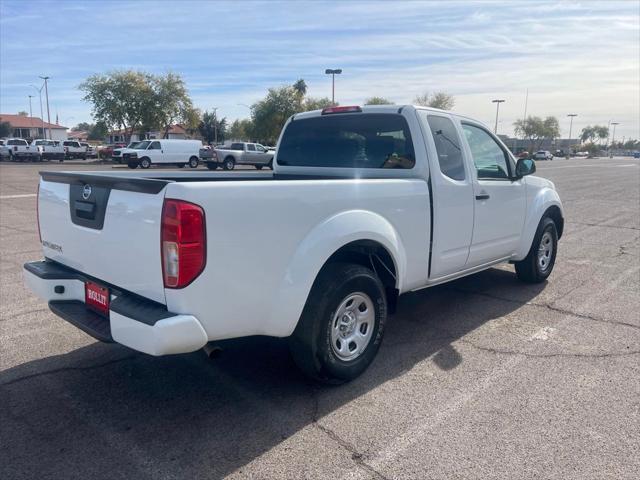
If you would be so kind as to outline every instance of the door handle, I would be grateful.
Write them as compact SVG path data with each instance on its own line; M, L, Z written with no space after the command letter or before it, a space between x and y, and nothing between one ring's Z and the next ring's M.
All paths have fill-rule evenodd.
M476 200L486 200L490 198L490 195L486 193L482 193L480 194L475 196Z

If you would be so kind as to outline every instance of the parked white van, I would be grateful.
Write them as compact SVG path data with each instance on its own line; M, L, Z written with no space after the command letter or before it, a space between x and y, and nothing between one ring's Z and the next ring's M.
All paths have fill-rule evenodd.
M148 140L142 141L133 149L123 153L123 162L133 169L139 166L144 169L148 168L153 164L174 164L179 167L183 167L188 164L192 168L197 168L199 161L199 151L202 146L202 142L198 140L157 139L159 140Z

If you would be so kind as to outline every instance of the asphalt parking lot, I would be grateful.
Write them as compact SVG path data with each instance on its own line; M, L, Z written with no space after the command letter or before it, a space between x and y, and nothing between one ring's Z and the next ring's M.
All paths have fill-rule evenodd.
M494 269L451 283L405 296L390 321L379 356L362 378L341 387L314 386L293 365L283 339L255 338L226 342L222 356L210 361L203 352L155 359L114 344L101 344L54 315L22 285L22 263L40 258L35 212L36 173L42 169L104 169L110 166L0 164L0 478L110 478L319 478L369 479L480 478L637 479L640 461L640 160L628 158L560 160L538 163L538 174L554 181L564 202L567 221L554 272L545 284L529 286L518 282L510 265Z

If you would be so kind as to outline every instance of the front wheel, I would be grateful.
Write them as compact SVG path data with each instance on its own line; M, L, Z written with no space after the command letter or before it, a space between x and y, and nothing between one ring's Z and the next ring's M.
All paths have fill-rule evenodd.
M128 168L132 169L136 169L138 165L137 163L133 162L128 162L127 164Z
M191 157L188 163L190 168L197 168L199 163L199 162L198 158L194 157Z
M374 272L360 265L344 263L332 263L323 268L314 283L297 326L290 340L290 349L295 362L306 375L323 382L338 384L355 379L370 365L376 355L383 337L387 314L387 304L384 286Z
M258 170L262 170L263 166L264 165L255 165L255 168Z
M208 162L207 161L206 166L209 170L216 170L218 168L218 164L214 162Z
M543 217L539 225L528 255L521 261L515 263L516 274L520 280L529 283L540 283L547 279L554 267L557 250L558 235L555 223L550 217Z
M149 159L145 157L146 158L142 158L140 162L140 166L142 169L146 169L150 168L151 164L150 160Z

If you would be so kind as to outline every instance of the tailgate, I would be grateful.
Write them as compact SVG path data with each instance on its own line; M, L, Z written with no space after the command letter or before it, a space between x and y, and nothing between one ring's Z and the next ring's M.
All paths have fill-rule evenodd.
M93 174L58 172L41 172L38 204L39 220L44 256L97 279L158 302L165 303L163 279L161 265L160 240L161 216L164 197L164 187L168 181L101 174Z

